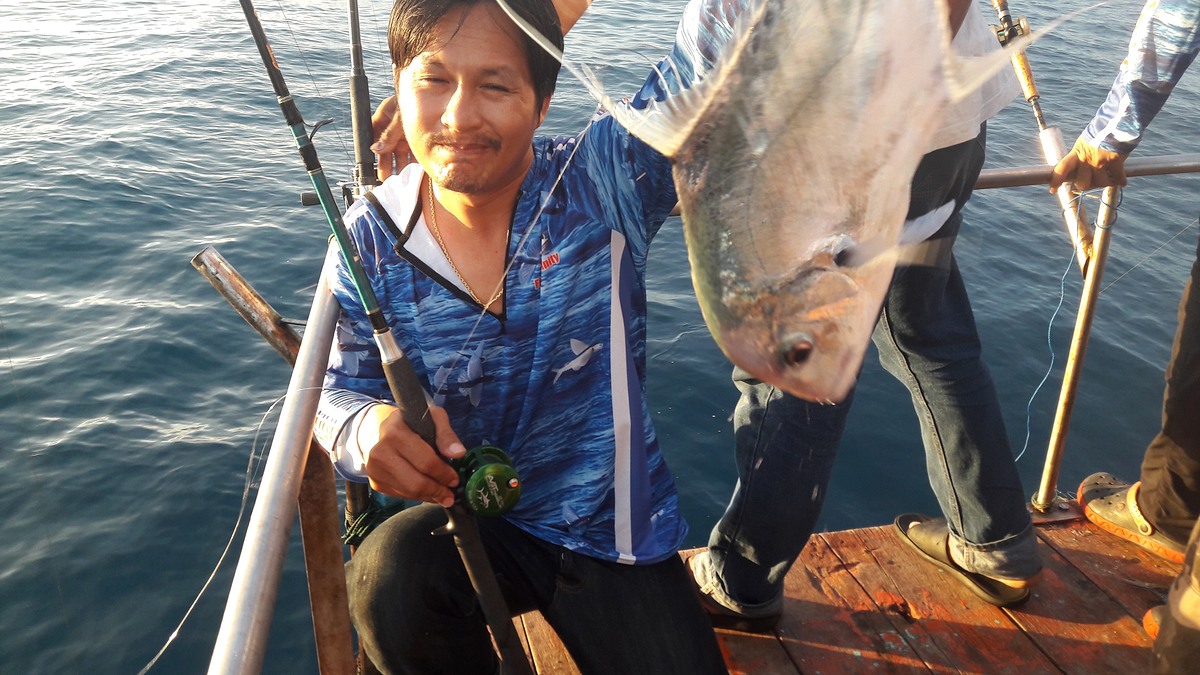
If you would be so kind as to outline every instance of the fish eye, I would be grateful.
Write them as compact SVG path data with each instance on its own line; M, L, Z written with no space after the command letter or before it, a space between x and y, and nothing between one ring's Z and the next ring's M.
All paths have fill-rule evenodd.
M804 365L812 355L815 350L815 346L812 341L808 336L797 336L796 338L787 341L789 344L783 348L781 355L782 360L790 367L794 367Z
M856 241L851 237L845 234L840 234L818 242L816 249L828 257L827 259L832 265L840 268L856 266L858 246Z
M856 248L850 244L839 250L834 251L833 256L834 264L838 267L850 267L855 266L854 263L856 258L855 253Z
M873 261L888 249L888 244L881 238L872 239L861 243L848 236L842 236L831 243L830 251L834 264L840 268L856 268L861 267Z

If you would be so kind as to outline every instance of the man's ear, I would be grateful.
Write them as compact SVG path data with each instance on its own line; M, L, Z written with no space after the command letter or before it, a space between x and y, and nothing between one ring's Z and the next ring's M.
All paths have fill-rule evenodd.
M548 113L550 102L551 96L546 96L541 105L539 113L539 120L537 126L541 126L544 122Z
M393 83L394 89L397 94L399 93L399 83L402 71L400 67L393 65Z

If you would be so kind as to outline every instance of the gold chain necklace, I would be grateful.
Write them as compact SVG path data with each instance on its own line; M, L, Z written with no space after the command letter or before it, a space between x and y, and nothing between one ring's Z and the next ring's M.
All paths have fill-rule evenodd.
M486 309L498 300L504 293L503 278L494 293L485 305L472 289L456 266L441 236L436 219L436 209L432 182L430 178L428 191L430 218L430 225L436 240L452 270L455 274L472 300ZM508 238L508 232L506 228L506 245Z

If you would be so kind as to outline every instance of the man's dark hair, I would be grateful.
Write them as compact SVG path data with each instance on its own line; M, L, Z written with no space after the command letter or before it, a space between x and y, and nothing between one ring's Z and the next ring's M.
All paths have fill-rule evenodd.
M450 12L459 8L468 9L476 5L493 2L493 0L397 0L394 4L389 24L389 48L393 65L399 68L407 67L414 58L429 48L437 23ZM522 33L526 57L539 107L553 92L561 63L530 38ZM561 51L563 47L563 36L557 13L551 0L507 0L508 5Z

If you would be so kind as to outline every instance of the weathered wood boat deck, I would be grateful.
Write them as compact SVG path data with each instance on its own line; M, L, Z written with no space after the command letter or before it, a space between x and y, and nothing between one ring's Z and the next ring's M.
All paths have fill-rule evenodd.
M717 631L732 674L972 672L976 673L1122 673L1133 675L1148 671L1151 642L1141 626L1141 617L1151 606L1162 603L1179 567L1161 560L1124 541L1100 531L1084 519L1037 525L1045 568L1031 598L1019 608L999 609L981 601L952 577L920 558L894 535L891 525L815 535L787 577L785 615L773 636ZM579 673L555 635L538 614L520 616L517 624L539 674Z

